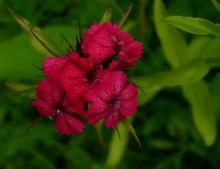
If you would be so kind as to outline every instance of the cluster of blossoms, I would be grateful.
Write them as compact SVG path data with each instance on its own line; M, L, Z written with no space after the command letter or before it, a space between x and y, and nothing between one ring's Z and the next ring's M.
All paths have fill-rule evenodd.
M95 23L83 34L82 42L79 48L62 57L50 57L46 58L43 64L43 71L47 79L39 82L36 93L37 99L33 101L33 105L37 110L41 116L55 119L57 131L63 134L78 134L82 133L85 126L85 120L91 125L94 125L101 120L104 120L106 128L115 128L119 122L132 115L137 111L137 90L135 85L128 82L128 79L123 70L130 67L133 67L137 60L140 59L142 53L143 47L141 43L135 40L127 33L121 31L117 25L110 23L99 24Z

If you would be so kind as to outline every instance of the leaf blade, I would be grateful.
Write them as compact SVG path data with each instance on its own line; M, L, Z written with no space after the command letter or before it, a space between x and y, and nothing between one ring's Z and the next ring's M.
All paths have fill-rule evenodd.
M60 46L58 45L48 36L42 32L40 28L36 27L33 26L29 21L15 13L11 8L7 7L7 9L12 16L14 17L17 22L31 37L37 41L53 55L60 56L58 55L62 55L66 52L62 51L64 50L58 47Z
M220 37L220 25L218 24L216 24L208 20L201 18L186 17L180 16L170 16L166 18L167 23L186 32L199 35L213 35L219 37Z
M220 3L216 0L211 0L216 9L220 12Z
M132 78L132 82L136 84L142 88L147 93L152 90L158 90L163 88L164 87L172 87L186 85L197 81L201 79L208 73L210 68L205 62L201 61L195 61L190 64L172 71L163 72L152 76L142 77L136 77Z
M170 25L166 23L165 19L168 15L168 13L164 5L161 0L155 0L154 5L154 22L157 34L161 42L163 51L164 51L166 59L171 65L174 68L178 67L183 64L184 61L183 60L187 46L185 40L179 31L174 28Z
M211 99L211 97L208 89L204 81L199 81L197 82L183 87L183 92L186 98L190 101L192 109L193 117L196 126L198 130L204 139L205 142L207 146L209 146L213 145L216 139L216 132L217 134L216 127L216 118L212 110Z

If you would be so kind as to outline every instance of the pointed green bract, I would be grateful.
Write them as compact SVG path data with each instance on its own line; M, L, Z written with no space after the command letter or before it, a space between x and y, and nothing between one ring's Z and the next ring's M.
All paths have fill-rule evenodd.
M138 144L139 148L142 149L142 146L140 141L138 137L134 127L132 126L131 122L127 119L122 122L129 132L133 135L135 139Z
M175 27L180 29L189 33L200 35L213 35L219 37L220 37L220 24L216 24L208 20L201 18L186 17L182 16L171 16L166 18L167 23L168 23L174 26Z
M127 10L122 16L118 23L119 27L122 27L129 15L133 7L132 3L131 6L130 4Z
M102 133L103 123L103 121L99 121L101 122L98 122L95 126L99 139L99 142L101 146L104 146L104 141Z
M59 48L59 45L55 44L49 37L42 32L40 28L32 26L29 21L28 21L15 13L13 10L8 7L7 8L10 13L15 19L22 28L35 40L42 45L42 47L49 51L50 54L55 56L59 56L65 54L65 50L64 52L63 49Z
M107 166L112 167L113 167L120 163L121 160L125 152L126 148L128 144L129 138L129 134L125 126L119 123L118 128L120 135L121 139L119 139L118 134L119 133L114 132L112 136L110 144L107 158L106 163Z
M107 9L104 13L103 15L100 23L103 23L111 21L112 15L112 9Z

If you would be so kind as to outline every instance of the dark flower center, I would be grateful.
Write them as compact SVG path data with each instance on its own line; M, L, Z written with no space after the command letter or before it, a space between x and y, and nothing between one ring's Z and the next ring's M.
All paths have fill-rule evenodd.
M96 74L97 76L97 71L95 70L91 70L93 71L89 71L86 75L86 78L89 84L91 84L95 82Z
M64 112L63 106L59 105L56 105L56 111L54 115L56 115L60 114Z
M109 103L109 104L111 108L116 110L117 109L120 107L120 101L118 99L114 98L110 100Z

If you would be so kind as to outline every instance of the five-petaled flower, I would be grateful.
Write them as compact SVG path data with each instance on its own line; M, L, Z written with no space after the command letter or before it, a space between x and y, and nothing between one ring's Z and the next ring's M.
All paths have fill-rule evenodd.
M134 66L134 65L138 59L140 59L143 48L142 44L138 41L134 41L132 37L128 33L120 31L119 27L115 24L109 23L105 23L101 25L94 23L89 30L85 33L84 38L84 42L82 46L83 50L84 50L85 54L89 56L93 62L98 63L100 63L108 59L111 59L110 68L113 69L122 69ZM118 55L118 59L116 59L117 57L116 56Z
M59 81L51 80L42 80L38 85L36 94L37 96L37 100L36 100L32 103L34 107L38 110L39 114L44 117L50 117L55 119L56 121L56 130L63 134L78 134L82 133L84 127L85 127L83 123L80 119L80 116L84 115L83 114L83 109L81 109L77 103L78 102L73 102L69 99Z
M90 124L94 124L98 122L100 120L104 118L105 120L105 124L107 128L113 128L117 127L117 124L124 119L129 116L132 116L137 110L137 92L136 87L132 84L127 82L127 78L125 74L121 71L117 71L113 72L109 72L100 83L93 88L88 91L85 96L85 99L91 104L89 110L86 115L86 117L88 120Z

